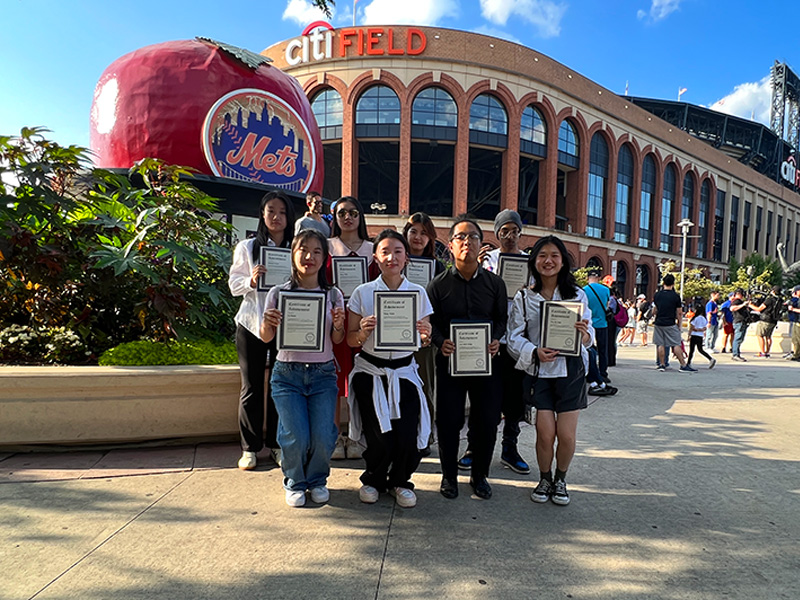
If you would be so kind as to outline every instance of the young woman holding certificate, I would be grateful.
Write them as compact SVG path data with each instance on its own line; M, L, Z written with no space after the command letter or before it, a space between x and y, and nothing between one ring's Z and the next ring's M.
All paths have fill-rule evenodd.
M530 252L529 271L534 283L530 289L523 289L515 295L508 322L508 351L517 360L516 367L536 377L533 387L533 403L536 409L537 457L540 473L540 480L530 497L535 502L545 502L549 499L557 505L567 505L570 500L565 481L566 473L574 454L579 410L587 407L587 395L585 375L588 357L587 348L593 344L594 330L591 324L591 314L585 292L577 286L571 271L571 258L562 241L553 235L539 239ZM543 347L541 340L547 337L548 320L540 321L540 313L548 302L580 303L579 314L575 314L574 330L570 328L565 335L561 331L559 339L563 339L573 330L581 337L568 345L578 345L578 356L561 356L559 350ZM551 474L556 439L557 443L555 477ZM559 325L564 330L563 320ZM565 347L564 352L572 354Z
M437 236L433 222L427 214L422 212L417 212L410 216L403 229L403 234L409 244L409 259L425 259L433 261L432 277L438 275L445 270L444 264L436 258L435 247ZM414 356L419 368L419 375L422 380L430 414L432 428L435 415L435 358L436 348L432 346L426 346L417 351ZM423 451L423 456L430 455L430 448L426 447ZM434 442L432 433L430 442Z
M269 192L262 198L256 236L239 242L234 251L233 261L229 276L229 287L233 296L243 296L236 318L236 344L242 380L238 415L241 444L243 452L238 464L240 469L249 470L257 466L257 453L265 446L269 448L275 462L281 462L276 438L278 417L268 388L266 396L267 430L265 435L263 427L265 406L265 370L274 359L275 349L274 344L266 344L259 337L260 328L267 292L258 290L259 279L268 271L261 261L261 247L289 248L292 242L294 217L291 203L283 192Z
M332 230L332 236L328 241L330 257L365 257L368 267L367 280L371 280L378 276L378 269L373 263L373 243L368 237L363 210L358 200L350 195L336 200ZM339 397L336 414L336 423L341 432L337 440L333 455L334 460L362 458L363 449L357 442L349 439L346 434L348 418L346 414L347 380L353 365L353 353L346 343L336 345L334 350L339 369L338 377ZM333 263L329 260L328 271L329 280L342 288L335 275Z
M272 288L268 294L260 334L263 342L270 342L279 334L278 355L271 374L273 395L279 416L278 440L281 450L286 504L296 507L305 505L305 493L309 490L312 502L323 503L328 501L327 479L330 472L330 458L338 435L334 420L337 396L336 371L333 359L333 344L341 342L345 336L344 324L345 318L344 301L340 291L328 285L324 267L328 258L327 240L318 230L306 229L299 232L292 245L292 273L290 282ZM320 341L321 351L298 349L288 350L280 343L287 334L279 330L283 321L289 319L279 306L287 306L293 291L321 294L322 311L305 311L304 318L317 316L317 320L311 319L310 330L306 338L313 345Z
M354 440L366 438L366 450L362 453L367 466L361 477L360 500L365 503L376 503L381 492L389 491L395 498L398 505L407 508L415 506L417 501L410 478L420 463L420 451L427 446L430 433L430 417L413 352L420 346L427 347L430 343L431 326L428 317L433 310L424 288L407 280L403 274L408 255L408 244L400 233L387 229L379 234L374 243L374 257L382 276L356 288L349 301L347 341L350 347L362 349L355 357L354 366L349 379L349 396L350 416L349 437ZM385 344L396 349L381 349L384 338L390 341Z

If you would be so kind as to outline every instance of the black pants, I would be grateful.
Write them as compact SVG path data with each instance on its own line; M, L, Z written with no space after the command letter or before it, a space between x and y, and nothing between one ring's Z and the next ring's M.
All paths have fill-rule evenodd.
M690 335L690 348L688 357L687 364L691 364L695 349L702 355L710 362L713 358L708 354L706 353L703 347L703 336Z
M461 377L452 377L449 373L449 358L439 353L436 357L437 379L437 410L436 419L438 435L440 460L444 477L454 481L457 477L457 465L459 442L459 434L464 424L466 397L469 390L470 402L469 429L469 443L473 454L472 477L487 477L496 440L497 430L500 419L502 390L501 386L500 369L497 358L493 359L491 376Z
M360 479L363 484L371 486L383 492L395 487L413 489L415 485L409 480L419 465L421 458L417 445L417 434L420 415L420 397L417 389L409 380L400 379L400 418L391 420L391 430L383 433L374 409L373 398L373 376L365 373L358 373L353 376L352 384L362 421L362 429L367 445L363 455L366 464L366 468ZM410 364L412 358L389 361L366 355L362 351L362 357L379 367L388 368L396 368ZM381 381L386 391L388 388L388 379L382 376Z
M607 365L610 367L616 366L617 344L617 339L618 329L616 321L612 320L608 321L607 334Z
M608 359L608 348L609 340L608 327L604 328L596 328L595 331L596 344L598 355L598 367L601 375L606 378L608 377L608 368L609 364Z
M499 366L502 385L502 396L501 405L504 421L502 437L503 447L517 447L520 431L520 423L524 416L525 407L523 393L524 372L515 368L516 361L508 352L506 344L501 344L496 362ZM470 429L468 433L468 448L472 452L472 437Z
M277 438L278 416L269 388L269 383L264 384L269 357L274 361L275 351L274 341L268 345L241 325L237 323L236 344L242 380L238 415L241 443L243 451L258 452L265 447L278 448ZM265 399L267 421L265 434L264 428Z

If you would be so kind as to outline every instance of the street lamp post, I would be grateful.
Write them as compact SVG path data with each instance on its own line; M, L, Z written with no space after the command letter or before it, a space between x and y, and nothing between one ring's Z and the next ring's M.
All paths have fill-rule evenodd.
M682 242L681 264L680 279L680 298L683 302L684 288L684 281L685 265L686 253L687 239L689 228L695 225L687 217L676 224L681 228Z

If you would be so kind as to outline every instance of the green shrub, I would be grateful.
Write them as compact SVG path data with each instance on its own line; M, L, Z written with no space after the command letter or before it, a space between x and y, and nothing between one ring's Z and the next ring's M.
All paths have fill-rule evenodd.
M196 341L174 341L162 342L146 340L141 340L121 344L104 352L99 359L99 364L103 366L138 366L234 364L238 362L235 344L231 342L226 342L218 344L206 340Z

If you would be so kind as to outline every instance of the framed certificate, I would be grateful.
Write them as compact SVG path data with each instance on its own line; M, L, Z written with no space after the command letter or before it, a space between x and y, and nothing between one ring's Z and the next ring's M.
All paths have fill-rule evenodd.
M540 345L545 348L559 351L560 356L580 356L580 349L581 333L574 326L582 316L583 305L579 302L543 301L541 305L541 316Z
M332 257L333 283L342 291L345 301L349 299L354 289L367 281L367 271L368 263L366 257L358 256L353 257Z
M427 287L428 284L432 279L435 273L435 259L431 258L409 257L405 271L405 275L408 280L423 287Z
M267 291L273 286L282 284L290 280L291 272L291 250L288 248L283 248L262 246L260 250L260 264L266 266L267 272L259 277L257 284L257 291Z
M276 345L278 350L305 352L323 352L324 346L325 304L326 296L324 292L279 291L278 307L282 315L281 322L277 330Z
M511 254L500 254L498 260L498 269L497 274L502 278L506 285L507 299L512 300L517 291L527 286L530 280L528 269L528 263L529 257L525 255Z
M419 337L416 327L419 303L419 293L415 291L387 291L375 290L374 295L374 312L376 320L374 347L376 351L417 351L420 347Z
M491 322L472 321L470 322L451 322L450 329L450 339L454 342L455 350L450 357L450 375L455 376L486 376L492 374L490 356L488 348L491 338Z

